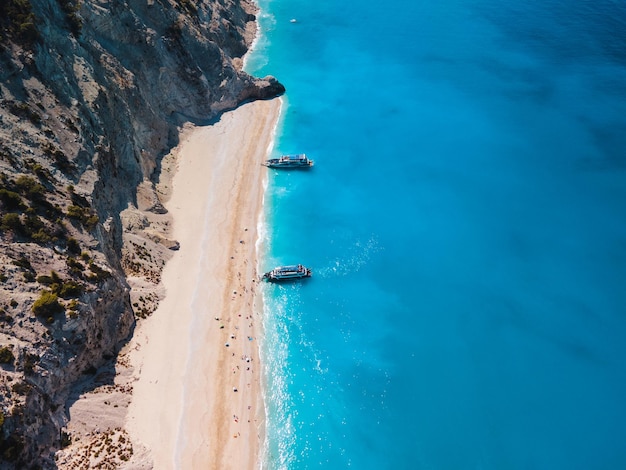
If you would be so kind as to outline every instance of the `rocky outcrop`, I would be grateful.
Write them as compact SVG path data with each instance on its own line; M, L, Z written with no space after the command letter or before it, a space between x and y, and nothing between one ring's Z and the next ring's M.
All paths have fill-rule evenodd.
M219 114L248 100L271 98L285 91L273 77L253 78L241 70L241 58L249 46L255 30L255 6L245 0L5 0L0 8L0 359L0 457L8 467L55 468L53 453L68 440L62 431L67 415L65 404L74 383L96 373L99 367L112 359L131 333L135 320L127 275L144 273L137 249L147 242L166 253L177 248L176 241L168 239L166 231L149 230L164 212L156 185L165 153L177 144L179 127L185 123L208 123Z

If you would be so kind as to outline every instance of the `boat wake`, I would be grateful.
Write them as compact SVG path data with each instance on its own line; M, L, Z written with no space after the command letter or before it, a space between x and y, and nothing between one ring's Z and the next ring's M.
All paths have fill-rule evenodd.
M358 271L368 264L373 255L383 250L375 236L371 236L366 242L357 241L349 250L346 256L336 258L329 266L319 267L315 267L315 274L321 278L325 278L344 277Z

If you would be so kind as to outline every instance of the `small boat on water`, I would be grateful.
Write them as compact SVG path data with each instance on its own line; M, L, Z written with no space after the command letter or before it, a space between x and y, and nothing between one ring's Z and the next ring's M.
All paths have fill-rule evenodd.
M310 277L312 273L311 269L300 264L296 265L277 267L263 275L263 279L268 281L275 282L286 281Z
M270 168L285 169L292 169L309 168L313 166L314 164L313 160L311 160L304 154L295 154L291 155L284 155L279 158L275 158L267 160L262 164Z

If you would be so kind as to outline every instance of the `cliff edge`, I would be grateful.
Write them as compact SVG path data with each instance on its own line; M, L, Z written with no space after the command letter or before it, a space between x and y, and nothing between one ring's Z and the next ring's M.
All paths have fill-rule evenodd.
M179 129L187 122L202 124L248 100L271 98L285 91L273 77L253 78L241 70L242 58L254 38L256 6L245 0L5 0L0 5L0 460L0 468L56 468L54 454L71 440L63 429L68 420L67 403L75 384L93 379L106 382L105 366L112 363L124 341L132 334L136 318L150 314L158 301L157 285L162 264L178 242L169 239L162 201L165 193L158 190L164 155L178 143ZM145 294L131 298L130 278L146 285ZM159 264L149 260L153 251L160 251Z

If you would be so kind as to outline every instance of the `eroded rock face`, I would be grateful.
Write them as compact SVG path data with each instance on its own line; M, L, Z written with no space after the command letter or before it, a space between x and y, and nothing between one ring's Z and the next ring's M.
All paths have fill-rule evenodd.
M187 122L204 123L247 100L271 98L285 90L273 77L254 78L241 71L241 59L255 34L255 5L245 0L33 0L26 2L3 0L0 24L0 300L0 456L9 466L54 468L53 454L63 443L62 429L67 418L65 405L71 386L111 360L132 332L135 320L127 279L129 269L141 267L128 246L145 246L141 238L166 253L177 248L177 243L149 226L160 223L164 210L153 187L161 172L161 158L177 143L179 127Z

